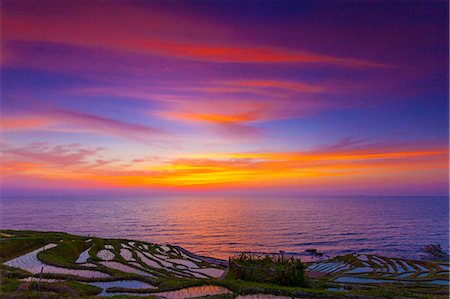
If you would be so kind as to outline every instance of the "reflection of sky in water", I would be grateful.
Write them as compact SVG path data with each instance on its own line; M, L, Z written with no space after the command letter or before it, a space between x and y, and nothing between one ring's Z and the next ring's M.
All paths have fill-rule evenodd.
M89 278L103 278L111 276L100 271L90 270L70 269L68 268L58 267L42 263L36 256L41 252L53 248L57 246L57 244L51 243L40 248L15 258L6 262L5 265L12 267L20 268L34 274L43 273L49 273L70 275L74 275Z
M282 250L288 252L302 252L308 248L316 248L321 252L332 255L358 251L364 253L376 253L393 256L420 258L420 246L431 243L439 243L447 249L448 239L448 199L444 197L438 198L413 197L409 198L369 197L329 198L322 197L310 198L287 198L189 197L165 197L150 196L139 198L125 198L113 197L97 198L81 197L18 199L2 199L1 228L49 230L65 231L78 234L141 239L149 242L177 244L197 253L224 258L236 251L257 251L272 252Z

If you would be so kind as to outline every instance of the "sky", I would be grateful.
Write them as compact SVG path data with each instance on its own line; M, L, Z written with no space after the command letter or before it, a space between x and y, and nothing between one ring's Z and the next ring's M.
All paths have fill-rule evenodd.
M20 1L4 0L1 7L1 185L3 192L25 191L76 190L87 193L99 190L165 192L232 192L273 194L342 195L448 195L449 166L448 1L166 1Z

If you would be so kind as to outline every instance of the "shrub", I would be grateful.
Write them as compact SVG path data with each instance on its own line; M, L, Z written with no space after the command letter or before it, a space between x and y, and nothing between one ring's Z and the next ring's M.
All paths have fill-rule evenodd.
M299 258L282 254L261 255L252 253L243 253L234 257L230 258L229 262L230 266L230 273L234 278L243 280L276 284L286 286L307 286L307 280L304 272L305 268L304 265Z
M428 258L432 260L448 260L449 256L441 246L440 244L428 244L430 245L423 246L421 250L428 255Z

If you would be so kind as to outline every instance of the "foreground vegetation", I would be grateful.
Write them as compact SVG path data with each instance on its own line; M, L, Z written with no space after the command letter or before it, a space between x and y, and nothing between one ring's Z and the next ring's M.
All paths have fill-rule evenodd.
M308 284L305 273L305 267L299 258L282 254L262 255L251 253L243 253L229 259L229 277L246 281L262 282L275 284L282 286L289 286L306 287Z

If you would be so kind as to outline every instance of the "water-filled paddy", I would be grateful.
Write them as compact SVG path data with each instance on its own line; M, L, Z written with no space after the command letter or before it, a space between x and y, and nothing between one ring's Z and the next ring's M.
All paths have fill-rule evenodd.
M230 293L230 291L223 287L219 286L205 285L206 286L191 287L173 291L155 293L152 295L163 297L169 299L186 299L198 297L210 296L226 294Z
M11 267L16 267L27 271L36 274L43 273L48 273L70 275L78 276L88 278L100 278L109 277L110 275L99 271L89 270L70 269L61 267L57 267L50 265L45 264L40 261L37 257L38 253L43 251L57 246L57 244L51 243L45 246L28 253L16 258L6 262L4 264Z
M96 282L90 282L87 284L93 285L99 287L103 289L99 296L111 296L115 294L112 292L107 292L108 287L109 288L114 288L139 289L155 289L155 287L150 284L141 281L133 280L116 280L118 281Z

